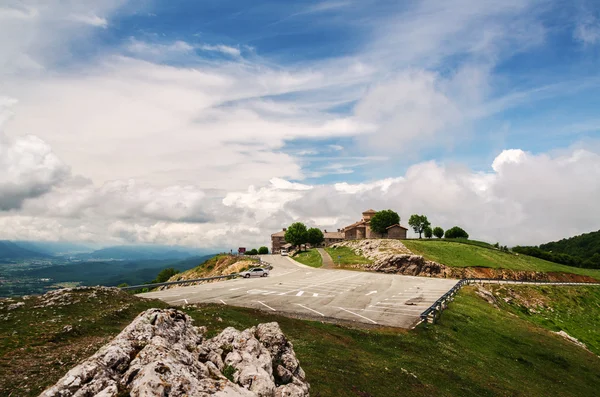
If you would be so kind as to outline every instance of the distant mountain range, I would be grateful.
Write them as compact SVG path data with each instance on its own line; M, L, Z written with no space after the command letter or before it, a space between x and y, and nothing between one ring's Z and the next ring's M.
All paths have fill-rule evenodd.
M153 260L176 259L184 259L193 256L201 255L207 252L195 249L190 249L182 247L158 246L115 246L101 249L88 253L74 255L77 259L84 260L100 259L105 260L111 259L122 260Z
M0 240L0 260L52 259L50 258L87 261L92 260L120 260L124 261L135 260L162 260L173 259L178 260L196 256L207 255L209 251L198 249L173 246L143 245L121 246L115 246L98 249L90 245L65 242L12 241Z
M46 259L51 258L51 256L40 252L30 250L14 243L10 241L4 240L0 240L0 259L9 260L37 259Z

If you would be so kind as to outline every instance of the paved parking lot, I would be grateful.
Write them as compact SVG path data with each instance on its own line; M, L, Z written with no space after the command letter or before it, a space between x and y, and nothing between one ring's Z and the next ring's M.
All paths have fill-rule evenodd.
M355 322L376 325L410 328L418 322L420 313L451 288L459 280L429 278L340 270L316 269L302 265L289 258L276 255L265 255L263 260L272 264L273 268L268 278L237 279L140 294L141 297L157 298L172 304L213 303L255 308L282 314L289 314L299 317L328 321Z

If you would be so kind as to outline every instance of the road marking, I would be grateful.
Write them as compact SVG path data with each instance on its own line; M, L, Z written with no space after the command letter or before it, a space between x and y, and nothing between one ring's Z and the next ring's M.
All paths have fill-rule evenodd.
M187 299L177 299L179 300L175 300L174 302L183 301L186 303L184 304L188 304L188 303Z
M300 291L295 295L298 296L302 296L304 293L304 291Z
M377 293L377 291L370 291L370 292L365 295L367 296Z
M313 293L313 297L318 297L319 294L317 293Z
M221 300L220 301L221 303L225 305L227 305L225 301Z
M235 288L231 288L230 291L238 290L242 288L243 287L239 287Z
M369 321L373 323L373 324L377 324L378 323L368 318L361 315L348 310L341 307L339 307L337 308L347 312L359 317L360 317Z
M304 308L320 315L324 317L325 317L325 315L317 311L305 306L301 304L296 304Z
M275 311L277 310L260 301L256 301L259 303L264 306L273 311Z

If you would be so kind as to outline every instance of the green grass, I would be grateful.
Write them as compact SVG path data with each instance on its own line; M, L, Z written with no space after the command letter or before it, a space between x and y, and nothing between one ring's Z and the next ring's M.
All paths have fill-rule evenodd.
M552 327L542 323L548 313L528 314L517 304L501 303L500 310L476 296L472 287L464 288L435 325L421 326L414 330L384 329L357 329L331 324L283 317L263 311L219 305L202 305L184 310L195 319L195 324L207 326L209 338L229 326L241 329L276 320L290 340L311 385L311 395L320 397L439 396L594 396L600 381L600 358L551 333L547 328L560 327L558 318L569 328L567 332L583 340L586 335L593 335L585 341L595 350L600 317L600 288L582 290L566 287L547 287L543 290L519 286L518 293L532 299L542 295L551 295L556 315ZM26 306L12 311L0 308L0 395L7 395L36 396L44 388L54 383L79 361L89 356L116 334L141 311L149 307L165 307L165 303L144 300L120 292L117 296L88 299L83 294L80 302L61 308L34 309L36 297L26 301ZM60 331L64 325L74 325L75 331L66 334ZM49 321L58 315L62 317L55 323ZM10 313L9 320L3 318Z
M354 252L351 248L346 247L342 247L334 248L329 247L325 249L330 255L336 265L346 266L351 265L368 264L372 263L372 260L356 254Z
M494 292L499 298L499 302L504 309L511 311L515 314L545 328L555 332L563 330L585 344L591 351L600 356L600 304L600 287L554 287L546 286L526 287L510 285L485 287Z
M316 249L310 249L306 251L297 252L292 258L297 261L305 265L317 268L322 266L322 257Z
M562 272L590 276L600 280L600 270L594 269L586 269L567 266L524 255L519 255L477 245L462 242L439 240L403 240L403 244L414 253L421 255L429 260L453 267L477 267L500 268L514 270L545 272Z

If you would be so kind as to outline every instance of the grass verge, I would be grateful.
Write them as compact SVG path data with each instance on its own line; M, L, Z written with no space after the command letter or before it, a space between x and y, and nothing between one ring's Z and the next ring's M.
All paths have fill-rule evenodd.
M524 255L519 255L477 245L441 240L402 240L403 244L414 253L423 256L429 260L453 267L477 267L500 268L514 270L545 272L562 272L590 276L600 280L600 270L594 269L586 269L567 266Z
M322 257L316 249L309 249L309 250L297 252L292 258L298 262L303 264L309 266L317 268L322 266Z
M350 265L371 264L372 260L356 254L351 248L347 247L339 247L335 248L329 247L324 249L329 253L335 264L335 265L339 265L342 267Z

